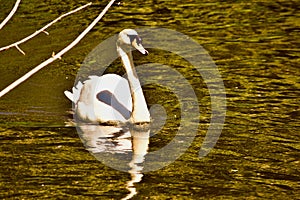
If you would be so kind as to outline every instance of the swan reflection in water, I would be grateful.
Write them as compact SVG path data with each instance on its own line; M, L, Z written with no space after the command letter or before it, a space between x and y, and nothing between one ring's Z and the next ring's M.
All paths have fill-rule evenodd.
M95 157L103 163L115 169L129 172L131 176L131 180L126 183L126 189L130 192L124 199L129 199L138 193L137 192L134 184L141 181L143 176L142 172L143 168L143 163L146 155L148 151L149 140L150 134L150 129L138 129L125 127L107 126L98 125L90 124L82 124L78 126L79 134L87 150Z

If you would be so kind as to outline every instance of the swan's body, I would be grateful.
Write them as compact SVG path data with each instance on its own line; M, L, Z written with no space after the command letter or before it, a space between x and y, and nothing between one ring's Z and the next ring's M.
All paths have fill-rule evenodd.
M85 121L92 122L106 122L115 121L126 122L130 117L132 109L132 103L129 86L127 80L117 75L113 74L107 74L100 77L96 76L89 76L89 79L82 83L78 81L76 88L73 88L73 94L67 91L65 93L67 97L73 101L74 99L75 107L75 111L77 116L81 119ZM120 112L115 109L119 107L118 103L112 102L110 106L109 103L104 98L100 98L102 94L107 94L108 93L114 94L114 97L117 98L119 103L123 105L127 109ZM110 101L110 99L107 100Z
M119 35L117 42L117 51L122 61L124 67L127 73L128 80L115 74L107 74L100 77L98 76L89 76L89 79L82 83L80 82L72 89L72 93L68 91L65 91L65 95L75 104L75 113L82 120L90 122L109 123L130 122L134 124L149 123L150 121L150 116L140 83L133 65L132 56L130 49L134 47L143 54L148 54L141 44L141 40L136 32L131 29L124 29Z

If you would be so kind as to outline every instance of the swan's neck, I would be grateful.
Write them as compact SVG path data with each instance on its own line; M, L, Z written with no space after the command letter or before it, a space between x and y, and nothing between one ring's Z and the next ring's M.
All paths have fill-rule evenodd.
M127 75L131 93L132 97L132 101L133 107L131 118L131 122L135 124L141 123L150 122L150 114L148 110L144 95L136 72L133 63L131 51L127 52L124 51L121 47L117 46L117 50L121 58L123 64L125 68Z

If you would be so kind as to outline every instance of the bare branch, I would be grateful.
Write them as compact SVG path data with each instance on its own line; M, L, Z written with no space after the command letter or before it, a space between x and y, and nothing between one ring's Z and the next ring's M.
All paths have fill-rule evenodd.
M18 49L16 50L19 50L24 56L25 54L25 52L17 45L14 46Z
M46 34L47 35L49 35L50 34L46 31L45 30L58 21L62 19L62 18L74 13L86 7L91 5L92 4L91 2L87 4L69 12L62 15L51 22L47 24L47 25L30 35L26 37L19 41L7 46L3 47L0 48L0 52L4 50L6 50L10 48L15 47L23 54L25 55L23 52L18 49L18 45L27 41L34 37L42 32Z
M46 34L46 35L50 35L49 34L47 31L43 30L42 32Z
M59 52L40 64L30 71L14 82L8 86L0 92L0 97L1 97L29 78L34 74L44 67L51 63L55 60L61 58L61 56L72 48L78 43L79 43L82 38L97 24L112 5L113 4L115 0L111 0L103 10L94 20L75 40L66 47Z
M2 29L5 25L7 23L17 10L18 7L21 1L22 0L17 0L13 8L9 14L0 25L0 29Z

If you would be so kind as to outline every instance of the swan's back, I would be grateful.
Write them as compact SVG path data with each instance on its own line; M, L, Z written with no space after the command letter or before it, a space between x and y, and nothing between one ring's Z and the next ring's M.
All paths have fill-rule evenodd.
M85 121L94 122L99 122L103 123L108 122L126 122L130 118L132 110L132 100L129 85L127 80L117 75L113 74L107 74L100 77L96 76L89 76L88 80L84 81L84 83L79 82L72 90L73 93L66 91L65 94L70 100L74 102L75 106L75 111L78 117Z

